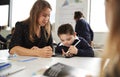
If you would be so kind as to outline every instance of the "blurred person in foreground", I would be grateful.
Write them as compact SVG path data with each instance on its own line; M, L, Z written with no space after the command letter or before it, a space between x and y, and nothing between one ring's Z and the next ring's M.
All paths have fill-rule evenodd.
M101 72L100 77L120 77L120 0L105 0L105 6L106 22L109 29L109 34L106 45L104 53L102 60L101 68ZM109 59L109 61L106 67L104 64L105 64L107 59Z

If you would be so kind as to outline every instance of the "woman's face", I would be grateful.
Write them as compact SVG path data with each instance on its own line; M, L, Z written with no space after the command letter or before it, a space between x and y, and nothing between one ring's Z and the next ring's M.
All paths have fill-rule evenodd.
M38 22L40 26L45 26L48 22L50 18L50 14L51 10L50 8L47 8L43 10L40 14L39 19L38 17Z

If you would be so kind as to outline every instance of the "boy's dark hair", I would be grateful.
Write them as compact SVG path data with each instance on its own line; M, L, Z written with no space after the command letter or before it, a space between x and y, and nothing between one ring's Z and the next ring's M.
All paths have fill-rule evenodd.
M75 11L74 14L74 19L81 19L79 18L84 17L83 13L80 11Z
M57 34L58 34L58 36L62 34L68 34L73 35L74 33L74 32L73 28L71 24L63 24L59 26Z

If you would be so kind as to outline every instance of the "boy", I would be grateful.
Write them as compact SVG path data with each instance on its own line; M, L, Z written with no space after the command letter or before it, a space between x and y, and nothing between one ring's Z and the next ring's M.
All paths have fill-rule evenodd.
M57 33L61 41L62 42L58 44L56 48L55 53L58 54L62 55L66 57L78 56L83 57L94 57L94 53L91 46L89 44L86 40L81 37L77 37L76 34L73 29L71 25L72 24L65 24L61 25L58 29L58 33Z

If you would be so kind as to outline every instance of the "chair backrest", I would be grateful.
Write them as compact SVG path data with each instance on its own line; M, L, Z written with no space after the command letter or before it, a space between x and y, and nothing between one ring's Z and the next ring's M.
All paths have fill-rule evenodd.
M5 43L0 41L0 50L3 49L7 49L7 44Z

